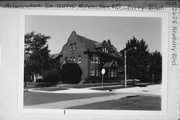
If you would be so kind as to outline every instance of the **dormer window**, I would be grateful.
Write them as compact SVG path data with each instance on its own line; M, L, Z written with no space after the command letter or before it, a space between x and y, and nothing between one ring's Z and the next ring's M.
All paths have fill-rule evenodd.
M73 62L76 62L76 58L74 56L73 58Z
M110 52L109 51L106 47L102 49L102 52L106 53Z

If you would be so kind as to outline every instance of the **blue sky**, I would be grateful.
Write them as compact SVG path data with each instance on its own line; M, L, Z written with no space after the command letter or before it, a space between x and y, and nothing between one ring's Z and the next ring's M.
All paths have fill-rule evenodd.
M25 34L29 32L34 31L37 33L42 33L52 37L48 41L49 48L51 52L50 53L52 54L60 52L63 46L66 42L72 31L76 31L76 33L87 38L100 42L104 40L110 39L112 44L116 47L119 51L125 48L125 45L127 41L133 38L133 36L140 40L143 38L145 40L149 47L148 47L150 52L154 52L155 50L160 51L161 51L161 18L139 17L103 17L81 16L36 16L30 15L32 16L26 16L25 23Z

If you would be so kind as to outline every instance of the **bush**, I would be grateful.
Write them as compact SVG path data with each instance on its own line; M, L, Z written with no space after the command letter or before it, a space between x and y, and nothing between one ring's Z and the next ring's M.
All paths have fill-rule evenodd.
M80 82L81 80L82 71L80 67L77 63L67 63L63 65L62 68L61 75L61 79L63 83L76 84Z
M102 79L101 76L90 76L88 80L88 83L101 83Z
M59 82L60 79L59 76L60 73L55 69L49 69L51 70L44 71L43 74L43 80L42 81L40 80L37 82L46 82L55 83Z
M120 81L118 77L110 77L104 76L103 79L104 84L105 83L109 83L120 82ZM102 81L102 76L90 76L88 80L88 83L101 83Z

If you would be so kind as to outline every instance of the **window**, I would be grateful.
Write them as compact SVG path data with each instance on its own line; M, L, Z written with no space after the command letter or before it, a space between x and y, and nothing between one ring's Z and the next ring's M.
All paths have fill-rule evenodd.
M95 74L94 69L91 69L91 76L94 76Z
M106 49L106 53L109 53L109 51L110 50Z
M70 49L69 47L71 53L72 50L73 51L77 50L76 49L76 43L72 43L74 44L70 44Z
M99 72L98 69L95 69L95 76L99 76Z
M91 72L91 76L99 76L99 72L98 69L93 69L92 67Z
M78 63L81 63L81 56L78 56Z
M72 49L72 44L70 44L70 48L69 50L70 52L74 49Z
M75 56L74 58L73 56L73 62L77 61L76 60Z
M113 70L110 71L110 76L113 77Z
M70 61L73 61L73 57L70 57Z
M94 54L91 59L91 63L100 63L99 58L98 56Z
M72 46L74 52L76 49L76 44L75 42Z
M111 70L110 73L111 78L112 77L116 77L117 75L117 71L115 70Z
M109 51L106 47L102 49L102 52L108 53Z
M114 77L117 77L117 71L115 69L114 73Z

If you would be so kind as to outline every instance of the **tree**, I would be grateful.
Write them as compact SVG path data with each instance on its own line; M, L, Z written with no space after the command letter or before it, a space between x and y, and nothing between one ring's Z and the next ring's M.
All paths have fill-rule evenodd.
M156 52L151 53L150 56L150 61L149 70L151 77L152 83L161 83L162 81L162 57L160 52L154 51Z
M53 57L52 54L49 60L49 69L44 72L43 77L44 75L44 80L42 81L50 82L55 84L60 81L60 75L61 71L60 67L61 65L59 59L60 56L58 55L55 57Z
M126 42L126 48L120 52L124 57L124 50L128 51L127 52L126 56L127 66L127 78L130 79L140 79L142 83L143 82L149 82L151 79L149 73L148 68L150 64L150 54L148 48L148 46L144 40L145 39L140 40L136 40L138 39L134 37L132 39L128 40L127 44ZM136 48L137 49L132 49L132 48Z
M81 80L82 71L80 67L77 63L66 63L62 66L61 79L63 83L65 83L76 84L80 82Z
M24 38L25 40L25 47L24 52L25 62L24 60L25 67L24 65L25 80L29 80L36 81L36 80L38 76L42 76L44 73L45 70L46 72L49 68L49 53L50 51L48 49L47 40L50 39L50 36L46 36L40 33L30 32L31 33L27 33Z

